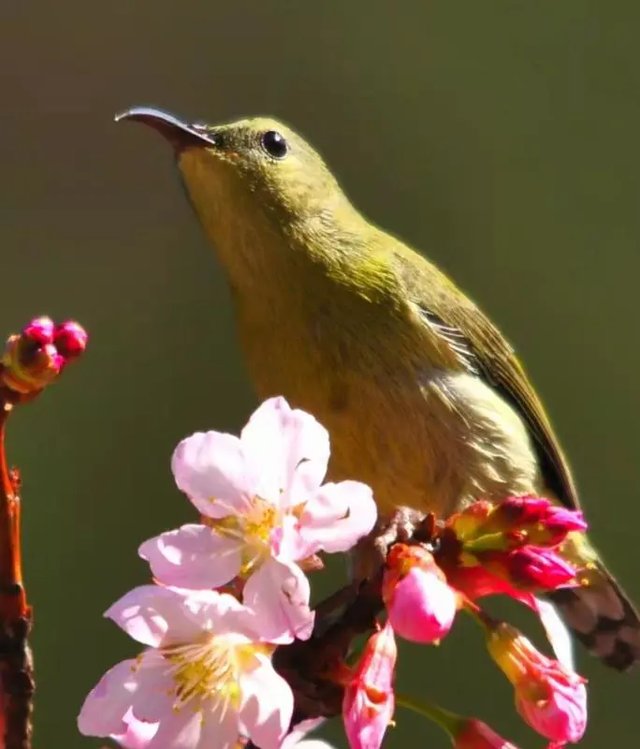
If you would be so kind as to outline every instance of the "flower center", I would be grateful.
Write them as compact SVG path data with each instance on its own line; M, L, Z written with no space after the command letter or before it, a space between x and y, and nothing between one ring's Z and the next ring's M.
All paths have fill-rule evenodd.
M190 701L195 700L201 701L210 699L221 705L224 713L230 705L236 705L239 697L239 688L238 679L243 663L253 652L253 646L244 642L240 643L235 637L228 635L215 636L208 633L201 641L186 644L169 646L162 649L162 654L171 665L170 672L175 683L173 710L179 710Z
M272 534L279 522L279 513L274 505L258 496L254 496L247 501L241 512L216 520L209 520L208 524L217 532L230 538L237 539L243 545L243 562L241 572L243 576L249 574L253 567L265 556L270 555Z
M244 520L244 531L247 542L257 546L263 547L269 544L272 531L276 523L276 508L270 503L261 498L256 496L251 501L250 508L246 514Z

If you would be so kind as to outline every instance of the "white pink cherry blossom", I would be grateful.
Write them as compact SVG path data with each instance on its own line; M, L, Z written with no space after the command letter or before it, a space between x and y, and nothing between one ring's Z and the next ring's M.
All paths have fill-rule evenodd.
M203 523L186 525L146 541L140 548L140 555L149 562L155 578L165 584L193 589L216 588L239 576L247 581L245 594L260 614L280 623L284 639L291 633L302 640L310 635L314 617L308 609L308 583L298 564L318 551L345 552L372 529L376 519L376 510L370 487L355 481L323 484L329 457L329 439L327 431L309 414L291 408L283 397L268 399L255 411L239 437L217 432L196 433L179 444L173 455L172 468L177 485L201 513Z
M287 682L273 670L270 657L273 648L260 633L260 618L230 595L211 591L186 591L151 585L133 589L110 608L106 614L131 636L147 647L137 658L119 663L106 673L85 700L78 721L80 731L86 735L122 738L145 749L165 749L178 746L182 749L233 749L240 739L248 738L261 749L277 749L288 730L293 708L293 695ZM146 736L141 729L140 722L151 724Z

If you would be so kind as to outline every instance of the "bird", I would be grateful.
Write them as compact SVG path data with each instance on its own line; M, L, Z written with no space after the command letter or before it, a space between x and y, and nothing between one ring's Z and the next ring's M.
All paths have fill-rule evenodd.
M189 121L154 107L136 106L115 118L140 122L160 133L172 146L187 196L215 252L231 289L239 337L258 397L284 395L292 405L310 412L329 429L332 448L330 474L333 480L355 478L371 485L381 516L391 516L399 506L446 517L480 498L497 503L508 496L545 495L572 509L580 508L577 488L567 461L542 404L510 344L477 305L435 265L399 239L370 222L351 202L318 152L287 125L263 116L217 125ZM586 538L576 541L576 551L590 571L587 584L550 593L566 624L590 651L616 670L627 670L640 659L640 620L635 608Z

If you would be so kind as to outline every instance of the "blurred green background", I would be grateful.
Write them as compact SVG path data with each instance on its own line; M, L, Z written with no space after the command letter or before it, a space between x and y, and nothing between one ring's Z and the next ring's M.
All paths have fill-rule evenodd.
M145 566L135 557L138 542L193 515L172 484L168 460L176 441L198 428L239 429L255 404L234 337L230 296L181 191L167 145L141 127L112 124L113 113L132 104L156 104L193 118L222 121L246 114L274 114L298 128L323 152L358 206L382 225L426 251L483 305L516 345L548 406L576 472L596 540L628 589L640 599L637 466L640 405L637 338L639 249L640 7L635 3L578 0L359 2L113 0L109 3L5 0L0 7L0 242L2 262L1 323L7 334L36 313L78 318L92 333L90 352L46 397L17 413L10 426L10 458L24 470L24 528L27 582L36 609L37 747L74 749L102 745L77 735L74 718L85 694L106 668L135 649L101 614L115 598L146 577ZM472 624L461 621L442 649L403 659L401 680L453 708L481 716L527 748L542 745L514 716L510 689L488 660ZM583 656L579 666L590 681L591 719L584 747L629 746L636 740L640 676L614 674ZM388 747L447 746L438 730L400 710Z

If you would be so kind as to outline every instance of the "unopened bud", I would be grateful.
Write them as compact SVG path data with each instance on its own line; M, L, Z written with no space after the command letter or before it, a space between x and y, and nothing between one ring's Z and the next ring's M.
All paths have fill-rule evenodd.
M22 395L30 394L42 389L58 375L64 366L64 359L58 352L53 344L39 344L34 341L22 336L14 335L8 339L2 359L2 368L0 376L4 385L10 389Z
M0 362L0 384L21 396L33 396L57 377L70 359L78 356L86 348L87 334L78 323L68 322L56 327L49 317L40 317L33 320L18 334L10 336L5 345L5 349Z
M54 338L54 343L60 354L68 360L76 357L83 353L86 347L88 339L88 335L84 328L74 321L67 321L55 327Z
M391 722L395 707L395 699L393 685L397 652L393 629L388 622L383 628L369 638L359 662L344 691L343 708L343 717L346 733L351 749L379 749L387 728Z
M22 331L22 336L29 340L42 345L53 343L55 327L54 323L49 317L43 316L32 320Z
M514 686L517 710L528 724L542 735L555 743L578 742L586 729L587 711L585 680L580 676L560 663L537 651L533 644L516 629L505 623L498 623L488 634L487 647L496 663Z
M520 588L528 590L538 590L542 589L553 590L567 585L576 584L576 568L550 549L528 546L513 551L505 555L505 569L507 577Z
M397 634L411 641L422 643L436 643L449 632L456 614L458 599L456 592L448 585L445 575L436 564L431 554L421 546L400 544L394 544L389 553L382 588L383 598L387 609L389 620Z

